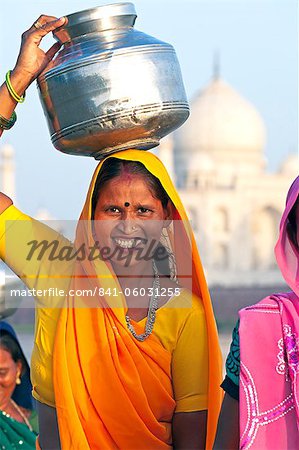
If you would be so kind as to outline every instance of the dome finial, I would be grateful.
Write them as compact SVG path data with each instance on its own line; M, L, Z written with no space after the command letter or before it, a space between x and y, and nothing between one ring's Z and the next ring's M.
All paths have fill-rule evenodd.
M214 53L213 70L213 78L214 80L218 80L220 77L220 52L219 50L215 50Z

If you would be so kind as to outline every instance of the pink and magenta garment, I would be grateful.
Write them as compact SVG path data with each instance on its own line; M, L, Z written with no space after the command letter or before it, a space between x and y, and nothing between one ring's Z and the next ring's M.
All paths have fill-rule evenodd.
M286 293L274 294L264 299L255 305L246 308L240 311L240 325L239 329L241 366L240 371L240 450L251 449L291 450L299 449L299 269L299 260L298 247L290 238L287 232L289 225L289 214L298 197L299 191L299 176L292 185L289 191L285 210L281 220L279 238L275 248L275 253L278 265L285 279L292 291Z

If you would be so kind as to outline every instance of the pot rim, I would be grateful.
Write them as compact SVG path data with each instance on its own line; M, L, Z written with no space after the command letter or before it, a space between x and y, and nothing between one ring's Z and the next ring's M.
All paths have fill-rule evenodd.
M102 5L96 7L83 10L72 13L65 16L68 20L68 22L65 28L79 24L86 21L102 19L109 17L127 15L133 15L137 16L134 4L130 2L120 2L118 3L114 3Z

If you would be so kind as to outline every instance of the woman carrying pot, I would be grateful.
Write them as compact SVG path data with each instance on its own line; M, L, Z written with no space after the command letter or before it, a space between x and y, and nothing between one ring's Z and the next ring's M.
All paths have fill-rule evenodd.
M290 292L273 294L254 305L239 311L240 318L233 334L233 340L226 364L227 374L222 384L225 394L219 422L215 449L280 449L291 450L299 448L299 269L299 176L293 183L288 193L285 210L281 220L279 237L275 249L275 253L278 265L285 280L290 288Z
M39 444L42 449L61 447L65 449L165 449L212 448L221 395L219 387L221 363L216 327L207 286L192 231L182 204L164 166L152 153L136 150L127 150L109 156L100 162L94 173L77 227L74 244L15 208L10 199L1 193L0 202L0 256L24 281L37 297L35 341L32 358L32 374L33 394L38 404L40 428ZM24 35L17 64L0 91L0 113L2 122L9 121L18 100L23 98L25 90L47 65L58 49L57 43L45 54L39 47L42 37L64 24L64 20L42 15ZM65 293L62 297L52 294L58 290ZM94 294L82 296L85 291Z

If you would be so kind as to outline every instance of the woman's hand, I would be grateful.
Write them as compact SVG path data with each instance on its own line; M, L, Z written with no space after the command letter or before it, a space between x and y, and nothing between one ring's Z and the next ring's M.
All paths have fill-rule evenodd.
M22 35L22 42L16 64L10 75L11 84L15 92L21 97L28 87L47 66L61 46L61 43L56 43L45 53L39 46L44 36L64 25L67 19L65 17L59 18L51 16L41 15L37 21ZM0 88L0 115L4 118L8 120L11 116L16 106L17 102L10 94L4 82ZM4 131L0 126L0 137Z
M11 74L11 79L13 86L17 85L20 78L28 85L23 87L24 91L29 86L46 67L60 48L61 44L57 42L45 53L39 46L43 38L49 33L64 25L66 20L66 17L58 18L51 16L41 15L38 19L28 30L23 33L21 46L16 65Z

